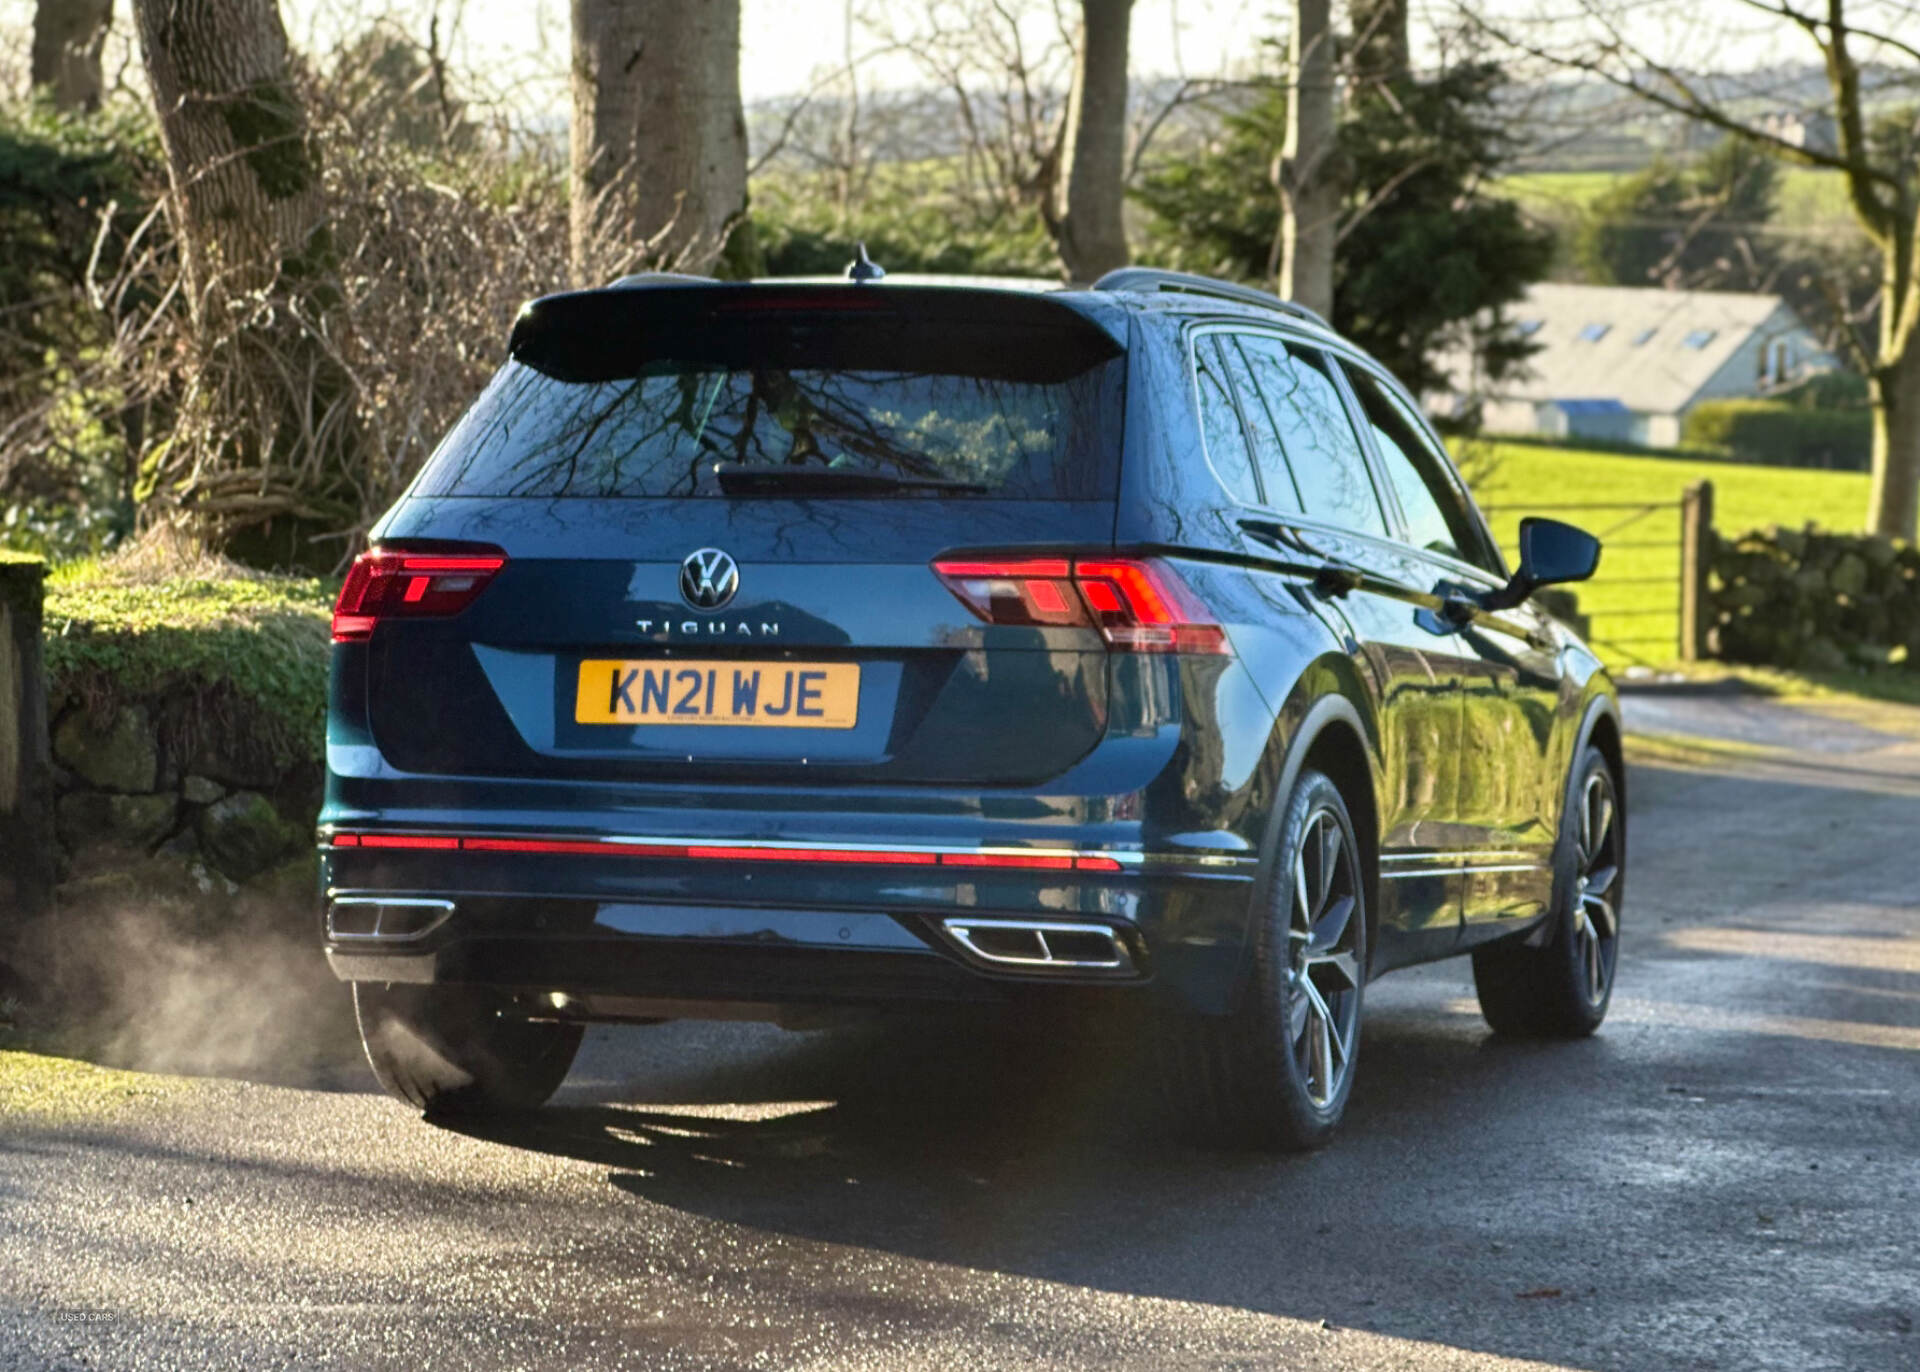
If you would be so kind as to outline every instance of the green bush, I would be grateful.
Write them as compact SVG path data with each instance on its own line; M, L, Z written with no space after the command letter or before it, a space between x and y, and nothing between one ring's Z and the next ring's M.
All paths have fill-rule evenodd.
M990 216L968 202L954 181L954 168L944 164L915 163L889 168L877 175L844 222L837 212L829 177L823 174L771 174L755 182L753 222L767 275L840 275L848 265L855 242L865 242L871 258L889 272L973 274L1056 277L1060 264L1036 207L998 208Z
M45 609L45 658L51 699L102 707L134 699L178 701L197 729L242 728L259 735L250 742L281 764L322 758L332 587L319 580L236 574L218 563L146 576L106 564L84 563L58 568L48 581Z
M1334 324L1417 393L1442 389L1441 352L1450 345L1467 344L1484 376L1496 382L1536 349L1511 331L1506 313L1549 270L1553 236L1525 219L1514 202L1490 193L1489 183L1517 153L1497 97L1505 79L1493 64L1468 62L1355 95L1339 131L1339 151L1350 175L1335 257ZM1281 207L1268 176L1273 158L1285 139L1288 97L1284 78L1276 78L1222 121L1206 146L1156 158L1132 196L1149 214L1134 240L1138 262L1266 284Z
M0 545L60 558L99 554L132 529L129 465L145 410L128 392L125 379L100 366L120 309L143 298L136 292L122 299L113 284L131 233L143 222L164 179L157 129L144 102L117 99L95 114L60 113L38 99L0 104L0 355L0 427L10 435L0 470ZM149 226L148 247L165 238L165 225ZM104 309L89 298L90 287L110 302Z
M1844 368L1814 373L1776 392L1771 398L1803 409L1848 410L1864 410L1870 402L1870 389L1866 378L1858 372Z
M1682 426L1683 445L1722 449L1743 461L1775 465L1867 470L1871 448L1871 417L1867 411L1809 408L1778 400L1737 399L1704 402L1687 413Z

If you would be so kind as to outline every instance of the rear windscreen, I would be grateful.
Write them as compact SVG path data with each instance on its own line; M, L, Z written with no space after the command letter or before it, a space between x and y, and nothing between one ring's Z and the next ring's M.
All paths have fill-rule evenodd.
M414 491L429 496L674 498L723 496L715 466L808 467L900 478L911 484L865 492L895 498L940 491L1005 499L1101 499L1115 495L1125 359L1105 333L1053 305L1058 321L983 319L977 306L956 319L951 310L884 307L842 311L685 302L621 301L610 291L517 332L512 357L431 458Z

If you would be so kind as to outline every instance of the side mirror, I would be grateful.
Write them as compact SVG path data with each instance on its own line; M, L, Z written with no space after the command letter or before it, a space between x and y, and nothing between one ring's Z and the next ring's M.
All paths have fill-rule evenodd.
M1529 517L1522 520L1519 528L1520 564L1517 576L1528 581L1530 590L1541 586L1586 580L1596 572L1601 552L1601 543L1596 537L1574 526L1551 519Z
M1601 544L1597 538L1574 526L1552 519L1527 516L1519 526L1520 565L1507 585L1483 599L1485 609L1505 609L1520 604L1535 590L1543 586L1590 579L1599 564Z

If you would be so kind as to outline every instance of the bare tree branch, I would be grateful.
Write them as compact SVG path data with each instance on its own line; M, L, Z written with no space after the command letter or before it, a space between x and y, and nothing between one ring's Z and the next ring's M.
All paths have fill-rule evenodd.
M1608 31L1609 40L1597 56L1571 56L1533 44L1488 19L1479 9L1467 4L1460 11L1475 28L1497 43L1561 69L1584 73L1656 106L1766 146L1784 158L1805 165L1851 174L1857 171L1871 181L1893 187L1899 183L1886 170L1801 145L1732 116L1704 96L1683 75L1630 42L1613 22L1591 4L1585 12ZM1607 57L1624 58L1658 77L1671 88L1671 92L1614 71L1606 62Z

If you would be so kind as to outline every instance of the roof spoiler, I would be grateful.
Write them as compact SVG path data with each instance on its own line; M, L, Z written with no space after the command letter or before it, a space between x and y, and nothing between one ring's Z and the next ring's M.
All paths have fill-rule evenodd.
M524 306L512 329L510 357L563 381L604 381L636 376L649 363L669 361L727 367L764 365L823 366L846 369L911 367L1042 381L1065 378L1125 352L1124 312L1096 298L937 286L860 284L847 282L739 283L648 273L626 285L546 296Z

